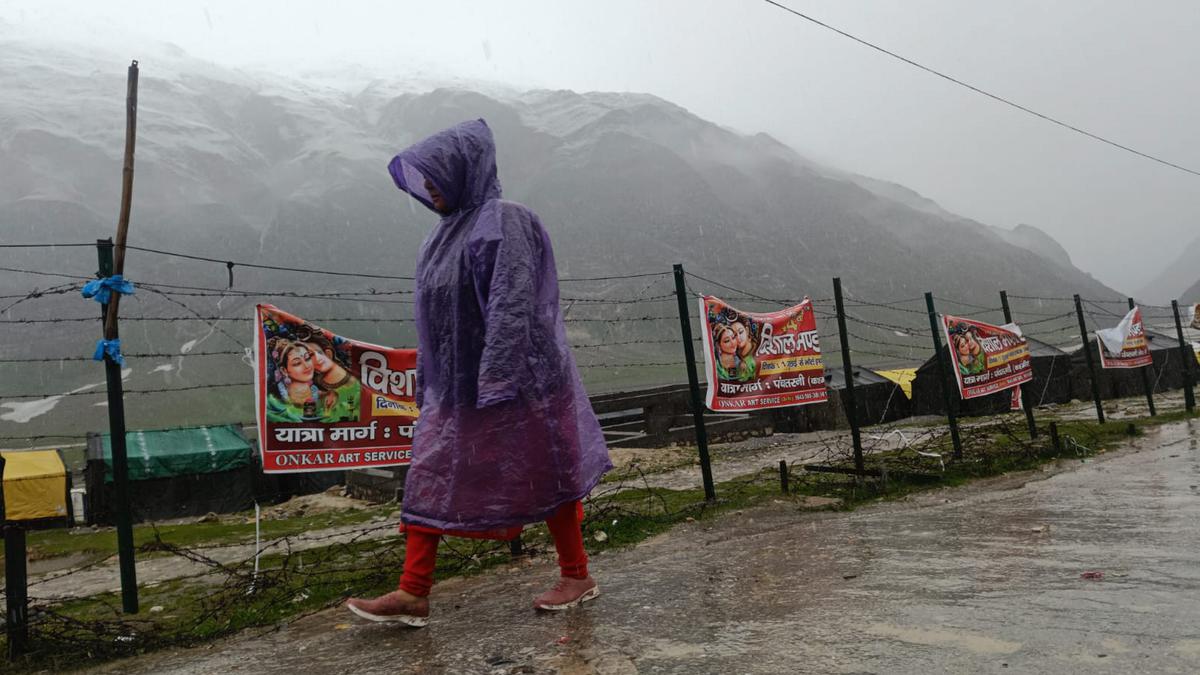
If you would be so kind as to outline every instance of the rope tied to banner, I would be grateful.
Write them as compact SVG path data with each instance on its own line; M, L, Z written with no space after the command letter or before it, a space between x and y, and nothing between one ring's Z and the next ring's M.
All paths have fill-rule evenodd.
M134 295L134 287L132 282L124 279L122 275L118 274L113 276L92 280L85 284L81 291L84 298L91 298L102 304L109 304L113 292L125 295Z
M97 361L103 361L106 355L119 365L124 366L125 362L120 350L120 338L110 339L112 340L100 338L97 342L95 351L92 358Z

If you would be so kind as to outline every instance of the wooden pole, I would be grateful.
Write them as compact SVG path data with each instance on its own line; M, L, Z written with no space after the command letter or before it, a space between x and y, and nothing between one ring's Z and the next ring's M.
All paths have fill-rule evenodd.
M132 199L136 137L137 102L139 71L138 62L134 59L128 69L127 82L126 123L126 137L122 178L122 194L117 227L116 246L114 253L113 275L123 275ZM111 301L108 306L105 323L105 339L116 339L118 330L117 321L120 294L114 293Z
M119 562L123 612L133 614L138 612L138 595L132 526L132 513L129 489L125 418L123 400L123 385L119 364L106 352L105 357L106 378L108 389L110 432ZM122 193L115 248L111 241L97 242L101 277L123 275L132 199L139 67L136 60L129 66L127 79L126 140L122 179ZM109 302L104 307L104 336L106 340L119 339L118 317L120 294L113 291Z

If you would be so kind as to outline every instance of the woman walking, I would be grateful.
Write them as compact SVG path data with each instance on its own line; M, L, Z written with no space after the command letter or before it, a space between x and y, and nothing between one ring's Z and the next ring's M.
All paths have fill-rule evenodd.
M422 627L427 621L437 546L442 534L511 540L525 524L546 521L555 543L561 574L557 584L533 600L535 609L562 610L598 596L598 587L589 574L581 535L581 502L611 466L602 434L569 350L560 309L556 269L550 241L537 216L525 206L501 199L492 132L483 120L473 120L435 134L398 154L388 167L397 186L442 217L421 248L416 271L415 316L418 337L417 402L421 410L413 441L413 460L406 479L401 529L407 534L405 563L398 590L376 599L349 599L348 608L361 617Z

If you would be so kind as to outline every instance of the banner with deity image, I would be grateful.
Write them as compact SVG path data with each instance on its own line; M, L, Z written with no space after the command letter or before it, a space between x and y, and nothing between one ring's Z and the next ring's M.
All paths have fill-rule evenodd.
M1139 306L1129 311L1115 327L1097 330L1096 333L1099 355L1102 368L1111 369L1137 368L1151 365L1153 361Z
M707 387L706 406L717 412L753 410L820 403L827 400L824 369L812 303L807 297L798 305L773 313L751 313L737 310L715 297L704 296L699 299L703 328L703 339Z
M270 305L256 306L255 349L256 410L259 440L265 474L340 470L408 464L411 460L412 438L418 411L415 401L416 350L392 349L344 338Z
M1032 380L1032 365L1030 349L1018 326L1011 324L999 326L948 315L941 315L942 327L950 351L952 366L961 397L967 399L985 396L1018 386Z

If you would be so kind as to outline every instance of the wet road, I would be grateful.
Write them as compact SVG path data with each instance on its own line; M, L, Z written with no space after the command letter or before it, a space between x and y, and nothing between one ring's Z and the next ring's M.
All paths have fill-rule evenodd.
M1128 449L1085 463L1069 462L1043 472L1002 478L847 513L804 514L783 503L677 528L634 549L598 556L592 563L604 594L586 609L542 617L527 609L529 598L555 574L549 561L438 585L433 594L435 617L426 630L406 631L358 622L343 610L326 611L259 639L237 638L207 648L178 651L112 665L112 671L184 673L419 672L442 673L940 673L1057 673L1200 672L1200 423L1189 421L1152 430ZM1099 581L1080 578L1084 571L1103 571Z

